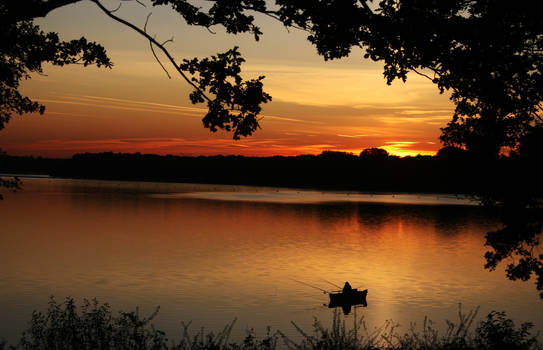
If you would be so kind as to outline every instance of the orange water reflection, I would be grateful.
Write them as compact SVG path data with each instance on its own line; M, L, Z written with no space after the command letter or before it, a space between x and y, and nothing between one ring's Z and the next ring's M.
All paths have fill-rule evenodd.
M370 325L377 326L389 318L406 325L413 321L421 321L426 314L437 321L455 317L458 302L470 308L480 305L483 312L493 309L506 310L516 319L534 321L541 330L542 316L533 314L534 307L541 306L532 284L506 281L501 271L493 273L483 270L483 234L497 224L475 207L372 204L347 202L341 203L302 204L262 203L243 201L219 201L180 197L159 197L155 193L228 190L227 186L209 186L127 183L42 179L24 179L25 190L8 196L1 202L0 253L2 261L0 272L0 327L5 337L12 341L30 317L31 310L45 307L49 296L99 299L111 303L115 309L132 310L138 305L149 312L158 304L162 309L156 324L174 337L179 331L179 321L193 320L195 324L217 329L238 316L239 336L250 326L263 333L267 324L294 335L289 322L293 320L308 329L314 315L326 322L332 315L322 304L327 302L327 296L294 280L299 280L327 290L334 289L328 282L340 285L349 280L353 286L369 289L368 308L361 309Z

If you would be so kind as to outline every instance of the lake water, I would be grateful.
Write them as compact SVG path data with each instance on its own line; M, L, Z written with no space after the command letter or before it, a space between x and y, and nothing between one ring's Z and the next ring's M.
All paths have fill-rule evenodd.
M334 312L324 306L329 298L313 286L329 291L348 281L355 287L368 289L368 307L355 309L371 329L391 319L407 328L411 322L422 323L425 315L444 327L445 318L456 322L459 302L465 311L480 306L480 317L492 310L505 310L516 322L533 321L539 331L543 328L543 305L532 282L512 282L505 278L503 267L494 273L484 270L484 234L499 225L469 200L453 196L340 193L233 186L25 178L23 191L5 194L5 200L0 203L0 335L14 344L30 319L32 310L45 310L49 297L53 294L59 301L68 295L80 301L93 298L110 303L114 310L133 311L138 305L142 314L151 313L158 304L162 309L153 323L171 338L179 337L181 321L192 321L194 332L202 326L218 331L235 318L234 338L241 338L249 327L261 336L268 325L296 338L292 321L309 332L315 316L328 325ZM345 318L352 321L353 313Z

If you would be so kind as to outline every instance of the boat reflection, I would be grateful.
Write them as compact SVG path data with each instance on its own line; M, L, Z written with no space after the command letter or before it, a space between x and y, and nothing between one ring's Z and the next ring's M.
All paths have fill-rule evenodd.
M345 290L335 293L329 293L330 301L327 308L332 308L341 307L345 316L350 313L353 306L358 306L367 307L367 301L366 299L368 290L359 291L358 289Z

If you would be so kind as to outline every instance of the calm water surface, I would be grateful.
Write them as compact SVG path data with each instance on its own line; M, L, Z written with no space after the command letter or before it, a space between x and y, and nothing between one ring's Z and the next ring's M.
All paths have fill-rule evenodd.
M341 285L348 280L354 286L369 290L368 307L357 309L358 315L363 315L370 329L391 319L406 327L412 322L421 323L426 315L442 326L445 319L457 320L458 303L466 310L480 306L481 317L491 310L504 310L518 322L533 321L539 330L543 329L543 305L532 282L513 282L505 279L503 269L493 273L484 270L484 233L498 226L497 222L464 199L454 197L411 195L373 195L270 189L233 186L92 181L49 179L24 179L24 190L7 194L0 205L0 337L16 342L34 310L44 310L51 294L60 300L69 295L79 300L93 298L110 303L115 310L132 311L139 305L141 313L151 313L158 304L162 309L153 323L174 339L180 334L180 322L193 320L194 331L202 326L217 331L237 317L234 338L242 337L250 327L262 336L267 325L295 337L292 321L309 331L315 316L327 324L333 312L322 305L328 301L326 294L296 281L300 281L328 290L336 289L331 283Z

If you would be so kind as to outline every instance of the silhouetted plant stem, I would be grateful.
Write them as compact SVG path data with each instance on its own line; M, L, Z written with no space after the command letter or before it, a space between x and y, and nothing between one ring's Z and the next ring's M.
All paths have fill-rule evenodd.
M101 304L95 299L91 301L85 300L79 310L72 298L66 298L62 304L51 298L47 311L43 313L34 311L28 329L24 331L20 343L16 346L9 346L9 349L40 350L50 349L75 350L85 349L108 350L148 350L273 350L281 348L301 350L436 350L454 349L473 350L507 349L512 350L531 350L542 349L537 340L537 335L530 334L533 324L524 322L517 330L512 320L508 319L505 313L493 311L482 320L473 332L471 329L479 309L464 314L459 306L458 323L447 321L447 328L444 334L440 334L432 321L425 318L421 331L414 324L403 334L398 331L398 325L389 320L382 326L369 331L363 317L353 317L353 328L347 327L345 320L339 311L334 312L331 328L324 327L320 321L315 318L312 332L307 332L293 322L291 322L302 338L296 342L280 331L272 332L269 326L264 338L257 338L252 330L248 330L246 337L240 342L229 342L235 319L216 334L201 329L192 336L189 329L191 322L182 324L182 335L179 341L169 341L164 332L154 328L151 322L158 314L159 307L148 317L141 317L137 308L135 312L119 312L116 317L108 304ZM0 350L8 349L6 341L0 341Z

